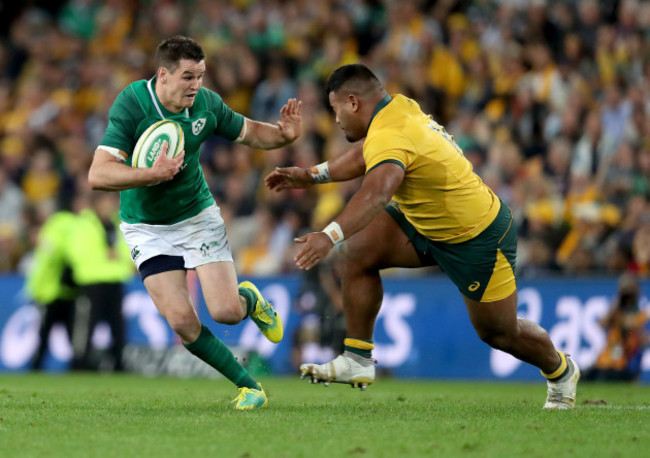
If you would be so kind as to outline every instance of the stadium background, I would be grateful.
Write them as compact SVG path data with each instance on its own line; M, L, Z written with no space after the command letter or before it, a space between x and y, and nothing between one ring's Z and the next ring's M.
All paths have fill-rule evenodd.
M599 2L593 0L425 1L141 1L116 0L103 2L77 0L66 2L28 1L23 7L0 1L0 248L2 345L13 337L6 325L28 301L20 292L39 227L50 214L69 205L73 196L87 192L86 172L107 122L107 111L117 93L132 80L151 77L154 46L162 39L182 32L200 41L207 53L206 86L219 92L233 109L256 119L273 122L286 98L297 96L303 101L304 134L296 144L269 153L213 139L201 152L206 178L224 214L240 277L259 277L265 286L279 285L288 295L285 310L295 312L291 296L303 279L293 263L292 236L323 227L340 210L359 182L326 185L304 191L269 193L260 179L277 165L311 165L337 156L348 147L327 108L323 84L332 69L359 60L373 69L391 92L412 96L454 135L481 177L513 208L520 234L517 270L521 286L540 293L539 321L551 331L560 324L561 347L590 353L599 341L593 326L615 293L617 276L629 269L647 278L650 256L650 3L631 0ZM463 349L462 357L489 360L490 351L473 336L456 292L448 281L434 271L389 271L386 313L408 306L408 293L414 301L412 335L422 336L408 362L392 370L400 375L499 376L492 366L477 366L477 374L461 373L442 353L445 345ZM421 373L421 358L435 357L451 369L443 374ZM290 371L291 357L270 361L275 371ZM19 321L18 334L28 339L34 321ZM386 344L399 340L380 326L377 340ZM414 331L428 322L442 333L443 337ZM518 369L507 376L528 378L533 373ZM238 346L245 329L230 330ZM131 322L131 340L142 338ZM0 369L21 369L3 360ZM130 286L135 293L143 288L137 280ZM392 300L404 292L406 303ZM280 352L291 353L291 341ZM434 290L437 301L427 301ZM522 302L522 314L531 307Z

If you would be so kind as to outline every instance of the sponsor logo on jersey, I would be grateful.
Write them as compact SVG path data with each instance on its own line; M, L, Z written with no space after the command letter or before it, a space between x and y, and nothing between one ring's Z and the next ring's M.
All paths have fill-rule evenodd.
M203 257L207 257L209 254L210 250L210 246L203 242L200 248Z
M201 118L199 119L198 119L192 123L192 132L195 136L199 134L202 131L206 124L206 118Z
M469 285L468 290L472 292L477 291L480 286L480 282L476 281Z

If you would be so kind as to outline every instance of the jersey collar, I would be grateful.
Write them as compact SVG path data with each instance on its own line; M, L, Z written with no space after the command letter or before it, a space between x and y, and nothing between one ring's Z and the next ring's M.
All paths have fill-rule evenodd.
M368 129L369 128L376 115L389 103L392 101L392 97L388 94L386 94L386 96L378 103L373 112L370 121L368 125Z
M154 88L156 75L147 81L147 87L154 106L159 115L163 120L168 118L162 113L166 113L170 116L176 113L171 112L165 108L159 100L155 92ZM185 113L185 117L189 119L189 110L187 107L184 111Z

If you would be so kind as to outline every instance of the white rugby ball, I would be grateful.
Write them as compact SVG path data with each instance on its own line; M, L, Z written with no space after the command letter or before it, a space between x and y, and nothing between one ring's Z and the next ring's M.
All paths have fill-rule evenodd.
M164 119L153 124L148 128L144 132L139 138L133 151L132 166L136 168L150 168L158 157L162 149L163 142L168 141L168 147L166 155L171 158L176 157L184 148L184 134L180 125L172 120Z

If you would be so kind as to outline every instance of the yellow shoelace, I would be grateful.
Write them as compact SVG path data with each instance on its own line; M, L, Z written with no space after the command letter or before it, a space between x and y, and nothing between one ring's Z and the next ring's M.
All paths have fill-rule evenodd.
M271 307L271 303L264 303L268 305L265 309L262 305L259 305L254 313L256 319L260 320L267 324L272 325L274 321L273 319L267 312ZM259 300L257 304L260 304Z

